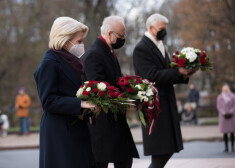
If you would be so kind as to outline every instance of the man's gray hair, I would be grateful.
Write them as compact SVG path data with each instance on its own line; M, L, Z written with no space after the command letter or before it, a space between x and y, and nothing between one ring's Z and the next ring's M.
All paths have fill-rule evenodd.
M125 25L124 23L124 19L122 17L118 16L111 16L104 18L102 25L100 29L102 35L105 35L108 31L113 30L115 29L116 25L117 22L121 22L124 26Z
M160 14L156 13L157 14L151 14L153 15L149 16L146 22L146 24L147 30L151 24L151 26L156 26L157 23L161 22L168 23L168 19L164 16Z

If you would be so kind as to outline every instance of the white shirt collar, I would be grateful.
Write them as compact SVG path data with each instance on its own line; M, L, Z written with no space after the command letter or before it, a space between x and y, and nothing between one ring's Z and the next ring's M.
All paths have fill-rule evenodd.
M153 36L154 35L150 34L147 30L144 35L150 39L157 47L161 41L162 40L157 41Z
M143 34L152 41L158 48L161 52L164 57L165 55L164 46L162 40L158 40L158 42L154 37L154 36L147 31Z

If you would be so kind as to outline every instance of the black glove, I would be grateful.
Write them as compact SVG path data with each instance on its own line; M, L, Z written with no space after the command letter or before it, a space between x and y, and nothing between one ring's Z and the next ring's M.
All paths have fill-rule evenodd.
M234 115L230 113L226 113L224 116L225 119L229 119Z

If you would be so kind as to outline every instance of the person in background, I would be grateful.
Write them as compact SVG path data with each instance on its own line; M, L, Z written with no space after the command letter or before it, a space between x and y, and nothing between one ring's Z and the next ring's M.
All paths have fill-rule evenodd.
M29 114L29 108L31 104L31 101L29 95L25 92L25 88L23 87L21 87L18 92L18 96L17 94L15 102L15 107L17 111L17 115L20 119L20 121L21 133L18 135L29 135L29 124L28 120Z
M78 116L83 114L85 110L87 110L94 113L98 111L98 107L76 97L76 93L82 84L83 65L79 57L84 53L84 45L83 41L88 32L88 27L82 23L70 17L58 17L54 22L51 28L49 40L49 50L47 50L43 59L34 74L38 92L44 113L43 113L40 125L40 153L39 168L94 168L95 164L91 148L90 135L86 119L82 120L78 120Z
M2 114L2 112L0 109L0 136L5 137L7 136L7 130L9 127L9 123L8 116L6 114Z
M196 107L194 111L195 113L194 112L194 117L193 119L195 124L196 124L198 123L197 118L197 113L199 104L199 100L200 96L199 92L195 86L196 85L192 83L192 84L189 85L190 91L188 97L188 102L192 102L196 103Z
M176 105L177 103L177 108L179 120L180 122L182 120L182 116L183 108L182 102L179 100L177 100Z
M222 87L222 93L218 95L217 100L217 107L219 114L219 129L222 134L223 132L224 138L225 148L224 152L228 152L229 151L228 144L228 134L230 134L231 146L231 150L234 151L234 141L235 123L235 116L234 118L235 112L235 95L230 91L230 87L226 84Z

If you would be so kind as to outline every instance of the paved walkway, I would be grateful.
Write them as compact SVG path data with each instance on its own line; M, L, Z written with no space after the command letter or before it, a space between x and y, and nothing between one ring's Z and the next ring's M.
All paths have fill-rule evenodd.
M181 129L184 142L195 141L205 141L222 140L222 135L218 130L218 126L182 126ZM32 133L31 135L27 136L20 136L13 134L14 135L9 135L6 137L0 137L0 150L13 149L38 148L39 146L39 133ZM142 142L142 134L140 126L135 128L132 128L131 130L134 140L136 144L141 144Z
M183 159L173 158L167 163L166 168L199 168L197 167L204 168L235 168L235 158L227 158L205 159L207 158L199 159ZM206 141L221 140L223 135L218 132L218 126L182 126L182 135L184 141L193 141L197 140L202 141ZM0 137L0 150L21 149L39 148L39 133L34 133L28 136L9 135L6 137ZM150 159L134 159L132 168L147 168L150 163ZM141 144L142 142L141 127L131 129L132 135L133 133L134 140L137 144ZM113 168L113 164L109 164L109 168Z

